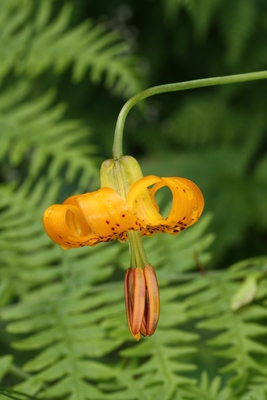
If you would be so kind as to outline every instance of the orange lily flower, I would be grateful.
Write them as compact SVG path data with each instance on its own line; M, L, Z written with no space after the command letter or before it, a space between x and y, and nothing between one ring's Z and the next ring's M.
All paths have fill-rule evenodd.
M53 205L46 210L43 217L43 222L46 232L51 239L65 249L96 245L100 242L109 242L115 240L122 242L129 240L131 259L131 266L126 273L125 282L125 298L127 319L129 328L135 340L140 340L140 333L144 336L151 336L155 331L159 316L159 292L156 276L152 267L147 261L141 238L142 235L151 236L157 233L167 232L173 236L195 223L201 215L204 205L202 193L194 183L187 179L178 177L164 178L153 176L142 177L142 172L136 160L131 157L127 156L119 159L105 161L101 168L101 188L95 192L72 196L66 199L63 204ZM173 200L172 207L167 218L163 218L155 201L155 195L158 190L167 185L172 192Z

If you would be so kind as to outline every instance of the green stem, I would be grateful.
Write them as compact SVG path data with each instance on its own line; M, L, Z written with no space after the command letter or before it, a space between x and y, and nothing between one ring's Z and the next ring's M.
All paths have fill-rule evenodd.
M130 266L132 267L136 267L138 266L144 268L148 263L141 236L140 231L127 231L129 243L130 259Z
M157 86L147 89L139 93L128 100L123 107L120 112L118 117L114 136L113 149L113 158L120 158L123 153L122 149L123 133L124 126L127 115L130 110L135 104L148 97L156 95L162 93L179 91L192 89L211 86L221 85L251 81L256 80L267 79L267 70L258 72L234 75L196 80L191 81L168 84Z

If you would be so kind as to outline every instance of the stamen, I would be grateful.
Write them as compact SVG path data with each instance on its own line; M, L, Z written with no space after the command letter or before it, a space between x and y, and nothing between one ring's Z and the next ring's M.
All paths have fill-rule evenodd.
M160 305L159 300L159 292L157 280L154 270L150 264L146 264L144 271L145 281L148 299L147 302L147 318L146 331L148 336L151 336L155 331L158 322L159 316Z
M136 340L139 341L140 337L140 333L134 334L132 330L133 307L134 295L134 277L135 273L134 272L134 268L129 268L126 273L125 278L124 286L125 296L126 313L128 326L131 333Z
M133 308L132 327L132 331L134 335L140 332L141 327L145 309L146 292L145 283L144 272L142 268L137 266L134 270L134 291Z
M141 325L140 332L144 337L147 336L146 325L146 311L145 309L145 314L143 316L142 323Z

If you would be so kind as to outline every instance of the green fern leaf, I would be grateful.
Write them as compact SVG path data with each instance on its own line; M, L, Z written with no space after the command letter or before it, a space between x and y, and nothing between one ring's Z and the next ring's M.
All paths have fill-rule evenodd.
M190 311L190 315L195 318L204 318L207 319L198 323L198 328L215 332L221 332L207 343L217 349L215 354L221 357L233 360L220 370L225 373L229 372L235 375L229 382L243 384L250 379L251 374L265 374L266 370L263 368L259 358L267 354L267 347L256 340L256 338L266 335L267 329L264 325L252 322L267 315L266 309L261 306L257 306L252 303L234 312L230 308L232 294L238 286L236 279L248 276L249 272L248 267L253 266L253 260L237 266L239 268L233 267L223 274L213 276L208 274L202 277L200 286L198 292L190 296L187 301ZM195 291L195 284L190 282L182 288L182 292L187 293ZM261 269L266 264L266 260L259 260L255 265L261 263Z
M64 4L56 17L51 21L53 0L42 0L37 4L32 0L25 0L22 8L19 0L12 0L13 7L9 7L7 0L0 3L3 13L0 22L0 29L2 40L0 44L0 54L3 61L0 71L0 76L5 77L13 68L20 77L25 73L31 77L36 77L51 67L58 75L69 66L73 66L73 79L77 82L81 80L89 70L92 81L97 83L106 75L105 84L119 94L123 94L127 97L141 90L141 81L136 64L136 60L131 54L130 45L126 42L122 41L119 34L115 32L108 32L104 26L96 25L88 20L76 27L69 28L73 8L70 3ZM18 65L17 59L21 60Z
M162 2L165 9L165 15L167 20L170 24L174 24L175 20L179 14L179 11L183 9L187 12L191 19L193 24L193 28L195 31L195 39L203 41L206 37L214 16L220 5L221 1L219 0L214 1L210 0L204 3L198 0L168 0Z
M201 376L201 380L200 381L199 386L195 386L191 387L189 391L185 391L184 395L185 399L193 399L197 400L201 399L210 400L235 400L236 398L229 387L225 387L221 389L222 381L221 377L217 376L210 382L207 372L203 372Z
M66 177L68 181L72 181L79 173L80 175L78 182L83 186L86 186L89 180L96 175L97 170L92 159L92 154L95 150L95 147L82 142L88 139L88 130L83 127L78 121L65 121L63 118L65 107L61 105L51 108L54 95L51 91L36 99L32 100L23 99L23 95L29 94L30 86L22 83L1 93L0 100L0 125L2 133L0 140L0 159L8 158L13 166L18 166L27 159L31 161L29 171L30 176L37 177L43 167L49 162L49 171L48 175L53 179L57 177L63 169L66 169Z
M114 270L111 260L117 259L119 264L124 263L123 257L118 258L119 250L127 247L117 244L72 250L67 252L52 244L43 231L41 223L41 215L46 205L56 196L58 186L56 182L47 192L45 181L40 181L34 186L28 181L18 189L7 186L0 188L6 196L1 196L3 207L3 229L0 233L0 255L4 262L0 270L1 277L9 280L14 294L21 300L16 304L4 307L0 312L1 318L7 322L7 332L16 335L17 339L13 340L13 347L18 351L35 351L36 355L28 360L23 367L30 377L14 387L18 391L43 398L56 398L62 396L66 399L80 400L87 399L149 399L153 397L166 400L177 393L186 385L192 385L195 381L186 375L197 367L190 360L196 350L194 343L199 336L177 327L188 322L186 306L176 299L181 289L164 287L173 278L169 275L170 265L158 280L161 286L161 311L160 324L156 334L148 340L144 340L134 345L126 325L124 305L123 280L118 282L104 283L113 274ZM113 365L106 361L108 356L115 351L120 361L118 365ZM201 237L208 221L206 221L195 234L195 242L201 241ZM190 246L188 238L184 242L188 241L187 252L191 255L196 244ZM184 256L184 246L176 253L181 260ZM194 261L192 255L185 268L190 269ZM141 366L137 366L137 358L143 359ZM207 244L199 246L199 250L207 248ZM162 241L160 245L163 253L165 245ZM158 247L160 242L154 241L154 246ZM15 275L17 284L13 285Z
M8 372L10 367L11 367L13 361L13 357L11 355L8 355L0 357L0 383L7 372Z
M0 387L0 394L2 395L1 400L7 399L20 400L39 400L35 397L33 397L23 393L10 389L2 387Z
M258 377L253 380L253 381L248 390L241 397L240 395L240 400L265 400L267 395L267 391L266 380L265 378Z
M226 60L230 66L236 65L242 59L247 42L248 39L251 35L254 27L257 22L257 14L256 3L250 0L246 0L241 3L237 2L233 3L229 2L227 7L222 7L222 10L219 21L222 32L227 48Z

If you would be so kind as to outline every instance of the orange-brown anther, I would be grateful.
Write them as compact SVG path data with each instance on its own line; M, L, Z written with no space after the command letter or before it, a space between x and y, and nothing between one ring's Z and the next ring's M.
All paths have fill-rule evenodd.
M140 333L138 332L137 334L133 334L132 329L133 310L134 294L134 274L135 276L134 268L129 268L126 273L125 277L124 286L125 297L126 313L127 318L128 326L134 338L138 341L140 340Z
M134 335L141 331L140 330L144 314L145 308L146 294L146 290L144 274L143 269L140 267L136 267L134 270L134 290L133 307L132 328L132 332Z
M128 269L125 277L125 297L127 321L130 330L133 336L136 340L140 340L140 333L144 336L151 336L155 331L159 317L159 293L157 281L155 273L151 265L147 264L143 271L142 267L130 268Z
M145 266L144 272L147 292L148 299L147 300L147 305L146 328L147 336L151 336L155 331L158 322L160 305L159 300L159 292L156 275L154 270L150 264Z

